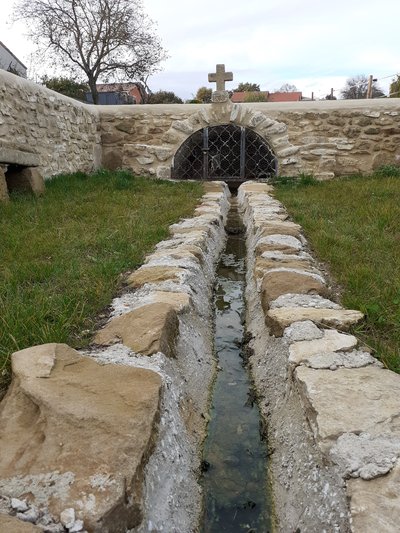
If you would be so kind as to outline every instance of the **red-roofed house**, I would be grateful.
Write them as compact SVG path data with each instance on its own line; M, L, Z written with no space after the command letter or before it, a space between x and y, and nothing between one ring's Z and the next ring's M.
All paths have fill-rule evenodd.
M258 91L254 92L235 92L232 94L231 101L234 103L239 103L260 101L271 102L293 102L302 100L302 92L277 92L271 93L267 91ZM261 98L264 97L264 100Z
M295 91L297 92L279 92L269 93L268 100L268 102L290 102L301 101L302 99L302 92L301 92Z
M125 83L117 83L101 84L97 84L97 89L99 93L124 93L129 96L134 98L134 103L139 104L143 103L145 98L145 92L143 87L140 83L130 82Z

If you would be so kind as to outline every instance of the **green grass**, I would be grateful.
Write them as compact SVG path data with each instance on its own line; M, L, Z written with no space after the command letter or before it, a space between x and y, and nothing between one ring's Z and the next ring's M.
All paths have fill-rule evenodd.
M302 225L309 242L317 257L328 264L333 277L343 289L341 299L345 307L358 309L366 314L366 321L355 329L356 336L375 350L377 355L388 368L400 373L400 169L396 167L384 167L370 177L352 177L319 183L312 179L292 180L278 180L275 191L276 197L283 202L295 221Z
M154 245L168 235L168 226L183 216L191 215L199 197L203 191L200 183L186 182L177 183L134 177L126 171L109 172L103 170L89 176L82 173L57 177L47 183L46 194L39 199L27 194L12 195L12 202L0 206L0 395L9 381L10 357L12 352L34 345L51 342L65 342L74 347L83 347L89 343L99 312L109 304L121 285L124 272L137 268Z

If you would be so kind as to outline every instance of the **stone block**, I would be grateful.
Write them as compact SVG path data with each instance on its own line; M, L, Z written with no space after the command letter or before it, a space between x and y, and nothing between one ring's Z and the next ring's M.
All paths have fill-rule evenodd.
M37 168L18 168L14 170L9 168L6 177L7 184L10 192L14 190L25 190L33 192L37 196L42 195L45 191L45 187L44 180L41 174Z
M277 234L264 237L262 237L258 240L255 251L256 255L260 255L266 252L273 251L280 251L289 254L295 254L301 250L303 246L300 240L290 235L275 235Z
M335 330L325 330L322 338L318 339L306 340L295 342L290 346L289 353L289 362L295 364L299 364L305 361L309 361L314 355L323 353L349 350L353 348L357 345L357 340L354 336L340 333Z
M347 492L350 502L350 513L352 521L352 531L355 533L398 533L400 520L400 465L397 463L393 470L386 476L371 480L366 481L362 479L350 479L347 483Z
M271 334L277 336L282 336L284 329L289 326L294 322L310 320L319 325L337 328L341 330L348 330L350 326L354 325L362 320L364 316L361 312L355 310L339 309L322 309L299 307L283 307L276 309L271 309L265 314L266 324L269 326Z
M77 519L84 521L84 529L91 531L124 531L136 527L142 520L142 496L143 470L155 442L162 382L159 375L152 371L126 366L97 364L92 358L80 356L74 349L62 344L46 344L15 353L12 357L13 382L0 408L0 493L17 498L27 493L34 504L47 506L51 514L57 518L67 508L75 509Z
M151 356L158 352L162 352L169 357L175 357L175 349L176 339L179 329L175 306L171 304L163 302L158 302L141 306L132 311L112 319L104 328L97 332L94 338L94 343L101 345L110 345L121 342L135 352L142 355Z
M149 266L147 267L141 267L130 275L127 280L128 287L129 286L136 289L146 284L157 284L169 280L179 282L181 278L186 272L184 269L176 267L166 266Z
M300 365L295 372L295 377L302 400L305 406L308 418L317 443L323 452L329 450L339 436L348 433L358 434L362 432L374 435L395 433L400 439L400 431L397 420L400 415L400 376L391 371L372 366L354 369L342 368L334 371L328 370L315 370Z
M320 277L306 272L284 270L268 271L264 276L261 287L262 299L262 305L265 312L269 309L270 302L274 301L280 296L287 293L308 294L318 294L325 297L328 293L328 289Z
M40 165L40 160L38 155L34 153L28 152L10 147L0 146L0 163L14 164L26 167L36 167Z

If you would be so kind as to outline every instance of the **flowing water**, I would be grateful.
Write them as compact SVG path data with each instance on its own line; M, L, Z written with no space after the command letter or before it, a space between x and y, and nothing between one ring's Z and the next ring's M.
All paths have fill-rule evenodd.
M239 532L266 533L270 530L269 507L266 498L266 464L267 448L260 436L260 418L258 408L255 403L251 381L243 359L244 333L245 242L234 198L227 222L228 241L218 267L215 304L216 308L216 326L215 347L218 360L218 373L214 387L209 431L205 446L203 459L205 506L202 531L206 533Z

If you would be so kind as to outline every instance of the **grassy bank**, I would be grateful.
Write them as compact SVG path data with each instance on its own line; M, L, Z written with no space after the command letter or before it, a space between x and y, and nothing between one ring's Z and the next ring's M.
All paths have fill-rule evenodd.
M39 200L29 195L15 195L8 204L0 204L0 393L9 378L9 363L11 352L33 345L50 342L65 342L75 347L83 346L89 342L98 314L111 300L121 283L121 273L137 268L154 245L168 235L168 226L183 216L191 215L203 188L199 183L158 181L135 177L126 172L100 171L93 175L77 174L58 177L47 183L47 193Z
M334 278L343 288L342 301L344 306L361 310L367 318L364 324L356 330L356 335L373 348L387 367L400 373L400 169L386 168L370 177L355 177L318 183L305 177L298 182L288 181L276 185L275 195L283 202L296 222L302 225L311 246L319 259L327 263Z

